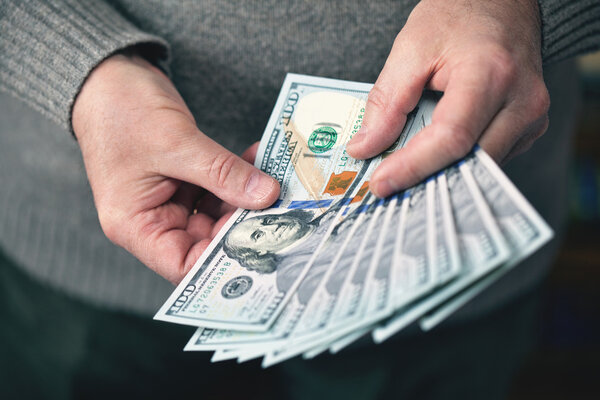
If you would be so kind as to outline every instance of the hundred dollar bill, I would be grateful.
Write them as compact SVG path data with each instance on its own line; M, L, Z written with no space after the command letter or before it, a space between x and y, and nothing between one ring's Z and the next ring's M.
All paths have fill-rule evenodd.
M338 351L352 342L351 337L358 339L359 335L350 335L355 331L361 331L387 317L401 304L407 303L412 299L420 297L431 290L436 284L436 275L431 264L433 247L431 243L435 236L435 227L432 222L435 213L429 208L435 204L427 199L426 184L422 183L407 192L400 207L402 220L395 220L393 226L398 226L401 230L395 234L391 231L386 233L384 238L379 242L387 245L381 247L382 251L373 258L367 280L367 288L358 309L361 310L352 318L344 321L344 325L322 338L332 342L331 351ZM386 240L389 236L393 240Z
M534 252L553 237L552 230L496 164L479 146L465 159L465 163L470 169L491 211L507 241L512 251L511 257L507 262L473 285L423 318L420 323L421 327L425 330L431 329L484 290L486 288L513 268L520 261Z
M212 363L224 361L234 359L237 357L233 354L235 350L233 349L220 349L216 351L215 351L211 359Z
M298 317L304 314L305 305L298 296L294 296L288 310L283 311L282 319L277 321L273 329L260 335L252 335L245 332L221 332L209 330L205 332L197 332L185 348L189 350L209 350L214 344L216 349L234 345L238 346L242 343L246 344L269 341L269 348L274 345L276 339L280 340L288 336L292 332L291 328L297 321ZM422 121L429 119L437 98L435 94L428 92L423 97L415 109L409 116L406 125L398 139L387 152L368 163L364 163L354 185L360 182L359 191L366 191L367 179L372 171L376 168L386 155L403 146L423 127ZM323 260L319 260L319 266L327 262L327 256ZM310 299L310 295L304 297ZM198 340L202 338L202 344ZM267 131L271 130L267 126ZM306 289L301 292L306 293ZM360 174L366 170L364 174Z
M431 290L435 284L435 275L432 269L430 249L428 245L435 233L427 231L433 225L427 222L427 218L430 214L427 209L425 184L421 183L409 191L403 200L405 211L403 219L398 225L402 227L402 232L397 236L399 240L390 243L388 254L394 255L393 259L388 259L394 263L393 270L396 274L386 291L385 302L375 303L374 291L375 287L370 284L374 281L373 276L368 276L369 286L360 309L361 313L356 316L353 321L347 321L345 329L339 329L337 333L339 338L334 341L330 349L337 352L351 343L347 335L351 331L362 329L389 316L398 305L421 296Z
M338 284L323 284L317 292L313 308L304 313L305 318L298 324L289 341L281 348L270 353L265 359L263 365L270 365L305 351L316 338L320 342L344 333L370 324L394 311L394 304L390 301L392 288L391 279L395 272L392 268L393 260L393 248L396 241L399 222L400 207L395 206L399 196L393 196L380 231L370 235L365 239L371 242L364 254L355 256L352 262L354 266L363 265L353 279L335 280ZM410 115L398 140L391 150L395 150L402 147L431 121L431 117L439 96L432 92L426 92L415 109ZM346 260L341 266L350 264L351 255L346 255ZM393 232L386 234L389 222L393 227ZM431 222L427 228L436 229ZM382 159L392 151L383 154Z
M431 179L429 184L424 183L417 186L402 196L404 204L398 205L395 198L392 206L394 210L389 213L383 225L375 254L367 278L368 296L363 297L365 311L368 316L360 326L366 326L367 321L374 321L379 318L384 318L397 308L398 291L405 293L412 292L416 295L421 292L425 292L436 281L437 273L434 269L436 232L438 228L435 223L435 203L433 199L434 183ZM430 123L437 98L437 94L431 93L426 95L417 115L418 125L413 129L416 133ZM417 266L400 258L408 247L415 253L423 253L422 257L418 256ZM425 284L426 276L430 279Z
M186 350L201 350L236 349L226 352L228 356L234 358L244 353L246 359L257 357L262 354L261 348L270 348L287 338L305 309L307 301L310 300L315 288L320 284L323 273L329 273L329 264L335 264L342 256L352 233L362 226L362 221L367 214L365 211L371 202L369 194L359 193L355 199L359 200L364 197L363 204L354 208L350 205L345 208L347 215L339 218L340 222L336 226L333 233L328 240L330 244L325 246L325 255L321 256L313 265L300 285L294 299L286 306L270 330L263 333L199 328L190 340L186 346Z
M398 331L422 316L494 269L510 257L510 249L487 205L470 171L464 162L459 163L448 168L445 173L447 178L449 192L461 253L462 267L457 278L421 300L406 306L382 326L377 328L373 332L373 339L378 343L390 337Z
M260 143L255 161L255 165L281 182L281 199L325 200L344 195L358 176L365 161L350 158L346 152L346 144L361 126L367 97L372 85L296 74L287 74L279 96Z
M458 245L456 241L456 234L452 226L440 224L440 212L443 205L450 209L449 204L439 204L436 200L435 180L429 177L424 186L419 185L410 192L411 198L405 200L406 214L411 210L409 217L404 219L408 225L408 231L404 226L397 236L397 241L394 248L394 270L391 288L391 305L396 309L403 305L424 294L435 285L456 275L458 271L459 261L456 255L458 251ZM427 111L422 113L421 122L423 127L430 124L436 102L431 102ZM427 235L419 235L418 229L426 229ZM451 258L447 260L444 255L450 252ZM449 224L446 217L444 223ZM440 238L442 230L445 234Z
M266 367L302 352L295 351L288 354L287 349L292 350L292 344L294 341L294 335L298 329L298 326L301 321L306 321L301 317L306 317L312 310L307 307L315 303L314 301L303 304L301 303L296 308L302 307L298 320L292 325L292 329L286 332L281 336L281 340L268 343L261 347L256 346L245 351L238 356L238 360L244 360L265 355L262 365ZM363 223L358 224L354 224L354 227L364 225L371 224L366 221L379 213L372 211L381 208L381 202L371 204L371 205L362 216ZM335 268L335 263L331 263L328 272ZM348 240L355 241L356 236ZM315 296L313 290L311 301ZM342 257L334 257L339 261ZM349 248L346 244L345 250Z
M376 228L381 221L381 216L385 207L384 200L380 200L369 207L369 222L365 234L365 238L358 247L356 254L352 259L352 263L349 270L350 274L346 280L352 282L351 289L355 289L351 293L347 292L346 300L351 303L353 301L358 302L360 297L364 291L361 286L365 284L365 277L370 263L369 261L373 255L374 246L378 237ZM295 346L293 350L291 341L286 343L270 348L263 361L263 367L267 367L292 356L296 354L302 353ZM285 351L286 348L291 351Z
M322 257L316 261L306 278L302 281L296 293L272 329L256 338L253 344L241 346L237 345L238 355L246 359L257 357L267 353L273 349L286 344L302 316L306 314L306 309L318 287L323 280L323 275L330 271L335 265L335 261L340 259L340 253L347 243L343 236L348 237L356 225L355 221L368 220L372 214L369 210L373 209L377 204L372 204L360 207L353 212L351 216L344 221L351 222L335 228L343 228L337 234L341 240L337 241L324 252ZM352 228L347 229L348 225Z
M437 226L434 255L434 263L437 273L438 284L443 284L452 279L459 273L460 267L460 261L459 246L449 197L445 177L441 177L444 179L431 179L428 185L433 192L430 196L434 198L435 220L435 225Z
M330 308L333 306L336 299L331 297L327 298L326 283L330 284L329 288L334 290L333 294L337 294L342 283L346 278L351 268L348 267L349 262L338 264L342 268L335 271L342 276L335 277L331 274L324 279L316 292L299 322L285 343L279 345L266 354L263 364L264 368L302 353L312 347L316 339L322 340L321 336L325 333L326 323L331 312ZM381 216L387 212L390 201L379 200L374 206L372 215L376 221L382 218ZM350 260L353 264L356 260L355 255L353 258L352 249L345 248L344 260ZM374 237L381 236L378 232L374 232L375 225L372 224L370 234ZM365 240L358 235L354 235L351 240L354 242L360 239ZM365 238L369 238L369 228L361 230L365 233ZM376 249L363 249L364 255L369 251L376 252ZM325 308L320 306L325 304ZM361 225L367 225L362 222Z
M371 85L288 74L262 139L256 161L257 166L279 179L282 187L282 209L316 207L311 219L279 209L263 211L238 210L220 232L156 315L155 319L209 328L265 331L271 326L306 274L330 231L323 215L336 198L342 197L356 189L357 182L363 181L367 163L349 158L345 152L345 145L360 126L366 98ZM295 251L301 248L303 253Z
M411 211L414 219L413 224L421 228L424 223L417 223L418 217L426 214L427 234L422 236L427 236L426 251L423 242L424 238L421 238L421 253L426 252L430 260L431 268L430 279L423 280L423 274L419 274L419 268L410 268L410 262L400 259L397 268L398 274L395 278L398 282L392 288L396 287L400 294L405 300L396 304L390 302L386 311L379 314L372 311L368 313L370 318L365 318L362 327L370 323L370 328L374 328L374 323L388 316L395 308L400 307L404 304L424 295L436 286L443 284L456 276L459 270L458 245L451 214L450 202L445 188L445 197L440 195L441 191L436 189L436 179L432 177L425 182L426 199L426 212L422 210L425 204L422 203ZM343 348L364 335L350 334L330 344L329 348L332 353L338 352ZM369 293L369 295L380 299L385 297L380 294L379 296ZM369 328L362 328L358 330L364 332ZM412 201L421 198L417 195ZM426 256L422 255L420 259L424 260ZM385 264L385 255L381 258ZM411 235L416 236L417 232L413 232ZM401 244L397 248L402 249ZM386 297L391 298L391 294Z
M285 208L254 212L243 210L237 212L211 244L192 271L160 310L155 318L172 322L222 329L238 329L252 331L264 331L270 326L287 300L295 291L297 286L306 274L319 251L331 231L332 213L315 210Z
M435 237L435 229L427 219L430 214L427 209L426 185L421 183L411 190L410 195L407 199L407 212L405 226L399 241L395 247L394 267L399 273L399 277L395 279L392 296L395 309L428 291L436 284L437 274L432 264L432 250L430 244Z
M434 236L428 236L427 250L431 256L437 286L446 283L457 275L460 265L458 245L447 188L442 186L441 191L436 179L431 177L426 182L428 223L436 228L428 227L428 231L435 232ZM332 353L338 352L343 348L364 335L353 333L320 348L324 350L329 348ZM401 293L406 293L410 287L419 288L413 282L417 280L411 277L409 267L399 271L404 272L397 277L404 286L399 289ZM413 299L423 295L427 290L413 290ZM321 352L309 351L306 357L313 357ZM363 334L376 326L372 325L369 329L362 329ZM411 296L405 295L405 299L410 300ZM413 277L415 271L413 268Z
M455 277L458 273L460 265L459 248L456 232L454 225L449 197L446 189L441 190L437 190L438 183L436 178L432 176L428 178L426 183L427 199L427 209L431 214L426 221L434 226L428 227L428 232L436 232L428 241L428 250L433 268L436 284L440 285ZM430 125L433 112L423 112L423 121L424 125Z
M340 287L344 276L353 260L353 254L357 248L356 243L361 243L365 231L364 227L369 226L364 221L369 219L377 205L369 199L368 193L364 200L366 204L350 213L350 217L345 219L344 224L338 224L335 229L336 234L331 236L328 241L334 243L325 249L320 257L315 262L298 288L298 292L293 297L269 331L262 333L253 333L249 332L212 330L206 328L198 330L186 346L186 350L211 350L236 347L237 353L228 352L230 356L236 354L245 359L261 355L261 348L265 352L289 340L291 334L298 331L297 325L301 325L300 332L305 324L326 318L318 314L322 312L327 314L333 301L317 301L314 294L322 290L326 282L330 283L329 288ZM382 159L378 158L369 167L371 172ZM342 232L348 231L347 226L352 226L348 235L344 236ZM359 191L359 199L366 195ZM348 247L351 238L353 246ZM316 297L322 300L322 295ZM347 211L352 209L348 207Z
M271 347L287 338L303 313L316 288L320 284L322 277L329 269L333 257L334 262L341 257L340 253L346 244L345 236L349 236L357 225L354 221L361 221L366 215L365 211L370 203L370 195L359 192L355 199L363 202L356 201L345 207L342 213L337 215L338 222L332 234L328 239L321 256L313 264L305 277L300 284L292 299L286 306L271 328L266 332L251 332L218 330L212 331L202 328L198 329L187 345L185 350L213 350L221 348L236 348L239 354L249 349L254 353L263 344Z
M329 349L330 343L325 343L327 344L321 344L314 346L309 350L302 354L303 359L311 359L321 354Z
M341 292L346 295L340 304L344 304L351 308L344 310L337 304L339 289L333 296L323 290L317 292L317 298L328 297L333 307L320 309L327 310L327 314L321 314L318 309L308 310L304 314L305 318L299 323L288 341L268 353L263 362L263 366L269 366L303 352L308 349L317 341L321 343L369 325L389 315L394 309L394 305L391 300L393 265L393 250L396 240L395 229L399 212L393 213L398 199L395 195L391 200L391 207L386 206L388 210L379 231L366 239L373 241L374 249L366 252L354 262L360 262L366 266L366 273L359 285L355 285L353 291ZM435 97L426 94L413 115L400 138L407 137L406 141L422 129L429 120L435 104ZM394 214L394 233L387 234L388 227ZM425 229L436 230L431 220ZM429 232L430 240L425 239L424 243L430 242L433 232ZM340 314L345 316L342 320L336 319ZM349 280L344 284L351 287L350 283L354 280ZM334 329L330 324L337 324ZM315 304L326 304L315 301ZM400 146L404 145L405 141L401 142ZM352 292L352 297L347 296ZM319 321L315 326L314 321Z
M370 202L355 209L349 217L345 220L345 224L337 226L338 230L337 235L343 235L347 236L328 248L332 252L329 256L325 256L315 262L309 273L300 285L297 292L269 331L261 334L250 334L246 332L238 332L229 338L228 345L234 349L227 352L227 357L237 357L240 362L264 355L273 349L286 343L302 315L305 315L306 308L314 293L316 288L322 280L321 275L330 271L335 261L341 258L340 254L347 245L350 235L362 225L360 221L370 218L371 212L366 212L376 207L374 203ZM192 350L199 349L203 350L210 349L210 344L192 343L193 337L187 347Z
M429 122L439 95L427 91L407 120L406 126L394 145L380 156L366 161L352 159L346 152L346 144L361 127L368 93L373 85L288 74L262 138L254 164L281 182L281 197L271 209L258 211L238 210L217 235L202 256L155 316L159 319L200 327L186 346L186 350L216 350L213 361L237 358L239 362L262 356L265 367L301 353L308 359L327 349L335 353L372 330L376 342L384 340L403 327L428 313L420 322L424 330L432 327L549 239L551 231L483 151L477 150L463 161L403 194L381 201L370 200L366 194L371 172L393 151L403 146ZM391 315L382 327L375 325Z

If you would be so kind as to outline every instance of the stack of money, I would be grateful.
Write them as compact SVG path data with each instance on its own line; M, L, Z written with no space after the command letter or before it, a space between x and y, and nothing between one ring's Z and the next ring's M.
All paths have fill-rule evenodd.
M236 359L240 362L262 357L264 368L300 354L309 359L325 351L336 352L369 333L377 344L417 320L424 331L432 328L553 237L551 229L484 151L477 146L466 158L411 188L385 199L376 198L368 190L369 177L386 156L402 147L429 122L439 94L426 91L391 149L370 160L357 160L346 155L346 144L361 126L368 93L373 85L292 74L287 75L260 145L255 165L281 182L281 197L271 208L258 211L238 209L159 311L155 319L199 327L184 350L214 351L213 361Z

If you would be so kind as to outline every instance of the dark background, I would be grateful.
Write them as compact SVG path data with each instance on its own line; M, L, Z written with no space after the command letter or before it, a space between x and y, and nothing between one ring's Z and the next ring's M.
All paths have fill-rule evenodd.
M509 399L514 400L551 399L575 399L600 398L600 52L580 59L584 99L575 140L575 152L570 168L570 181L569 200L570 214L567 232L558 257L544 287L543 311L539 321L537 334L538 346L527 359L516 378Z

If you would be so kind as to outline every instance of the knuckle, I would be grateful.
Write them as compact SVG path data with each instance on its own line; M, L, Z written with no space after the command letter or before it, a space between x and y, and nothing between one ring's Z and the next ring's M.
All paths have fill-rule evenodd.
M211 160L208 173L208 177L210 181L218 187L221 188L225 187L230 177L235 165L237 161L237 157L233 154L228 152L218 154Z
M489 62L491 63L493 74L499 82L501 86L505 87L512 82L515 81L518 75L518 66L515 60L507 50L501 47L496 47L489 53Z
M542 80L538 80L534 85L531 93L530 112L534 118L538 119L547 116L550 106L550 97L546 86Z
M98 209L98 215L99 221L103 232L108 239L115 244L120 245L120 229L117 220L114 216L114 212L104 209Z
M446 153L450 158L455 159L461 158L469 152L473 146L475 141L474 139L474 135L471 129L460 125L453 125L450 130L451 134L445 134L441 139L441 144Z
M542 124L538 138L539 137L541 136L548 130L549 126L549 116L546 114L543 119L542 122Z
M535 129L533 136L533 140L532 142L538 139L545 134L549 126L549 120L548 115L544 115L540 120L538 124L537 129Z
M408 31L403 29L399 31L399 32L394 39L390 54L390 58L392 53L410 55L412 60L422 60L425 56L426 52L424 51L423 47L419 42L414 40L414 39Z
M534 143L535 139L531 137L524 140L520 141L513 149L510 155L512 157L522 154L530 150Z
M386 109L389 100L389 96L386 89L385 91L381 84L376 84L371 90L368 95L368 107L372 109L373 108L383 111Z
M405 46L406 42L404 39L404 32L405 31L401 30L396 35L393 42L392 47L394 49Z

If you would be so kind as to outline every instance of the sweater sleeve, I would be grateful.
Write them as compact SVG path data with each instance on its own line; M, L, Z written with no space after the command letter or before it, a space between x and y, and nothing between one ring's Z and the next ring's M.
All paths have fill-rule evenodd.
M539 0L542 24L542 56L545 64L550 64L568 58L600 49L600 0Z
M144 57L165 68L169 58L169 46L163 39L141 31L123 17L111 6L100 0L0 0L0 89L16 96L66 129L71 131L71 110L76 97L90 71L103 60L118 51L134 46Z

